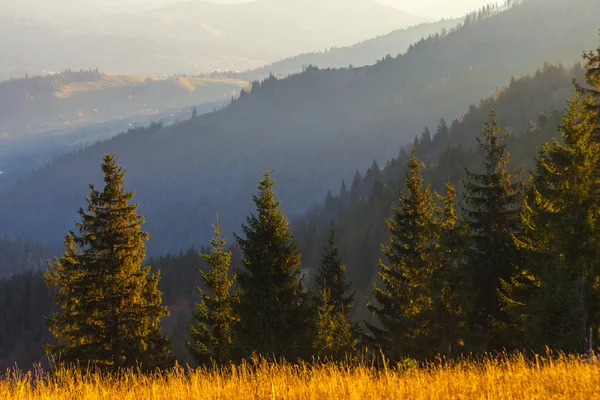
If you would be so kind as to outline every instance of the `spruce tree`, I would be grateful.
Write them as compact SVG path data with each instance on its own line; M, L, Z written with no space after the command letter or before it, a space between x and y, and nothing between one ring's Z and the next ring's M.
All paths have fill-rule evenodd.
M328 245L323 248L323 253L318 274L315 280L317 293L325 287L330 291L331 303L333 304L335 312L343 312L347 315L351 313L355 293L350 291L352 285L346 281L346 267L342 262L340 255L340 250L336 243L335 230L331 228L329 234Z
M222 237L222 226L218 224L213 225L213 237L211 241L212 248L210 252L205 252L200 255L209 264L208 272L200 271L203 281L208 293L205 293L199 286L198 291L201 299L200 303L196 303L193 313L194 319L197 326L190 326L190 335L193 342L185 342L196 362L200 365L214 361L220 365L235 358L234 337L234 328L238 320L235 310L239 295L231 290L236 279L235 275L230 276L230 271L232 252L225 249L226 239Z
M432 329L432 343L438 343L438 352L448 357L452 357L469 350L465 345L468 340L468 330L466 324L466 319L469 307L468 297L470 292L469 281L465 268L468 233L466 225L459 219L456 213L456 192L454 187L450 182L445 185L446 191L444 196L436 195L442 207L438 209L435 223L437 248L434 253L436 267L433 277L432 292L433 308L432 325L436 328Z
M339 311L335 310L335 303L332 299L331 291L324 283L324 286L318 293L317 299L316 328L315 338L313 340L313 348L316 355L331 360L342 360L347 356L356 350L358 343L356 327L347 314L343 310Z
M271 172L267 169L259 183L259 194L252 197L258 212L247 217L247 225L242 226L245 238L235 235L243 254L243 267L237 274L237 282L241 290L240 301L238 308L240 321L237 327L237 339L244 356L249 356L254 352L267 357L284 357L291 361L308 356L310 352L311 312L309 297L303 291L303 279L301 275L301 260L300 253L292 239L288 222L280 208L280 202L275 199L271 177Z
M159 332L159 320L169 313L162 305L162 294L157 288L160 277L159 272L152 274L149 266L141 267L145 256L145 242L149 235L142 231L143 217L137 214L138 205L131 203L135 193L125 191L123 184L125 172L112 155L105 155L102 166L105 186L101 192L90 184L90 194L87 198L87 210L80 209L81 222L76 222L78 233L69 232L65 239L66 249L60 258L56 258L44 275L47 285L54 289L54 299L61 311L48 318L49 329L56 339L55 343L46 345L46 351L60 361L69 364L76 363L89 364L104 369L114 370L125 367L141 366L146 369L165 366L169 360L170 345L168 339Z
M600 209L600 48L597 54L585 54L588 89L578 86L564 113L559 129L562 140L544 144L538 158L536 172L530 179L530 196L524 207L523 219L524 233L516 239L525 256L525 266L522 274L529 278L507 287L507 297L520 313L525 327L525 339L528 346L540 351L546 346L569 352L584 352L594 344L587 341L591 331L596 338L600 313L600 225L597 220Z
M466 170L466 174L463 213L470 230L471 240L468 256L469 275L472 280L473 297L472 301L473 307L469 320L472 330L479 333L480 350L484 350L488 347L500 348L503 344L499 334L510 321L499 300L499 292L502 287L502 282L511 280L516 273L517 253L513 238L519 227L519 216L524 195L523 184L520 178L521 171L506 171L510 156L503 141L507 135L496 122L495 112L492 111L490 121L486 123L478 142L485 156L483 173L476 173Z
M315 302L316 314L316 334L313 344L315 352L318 356L324 356L335 359L339 359L356 349L360 329L351 319L350 315L355 292L350 292L351 284L346 282L345 273L346 269L341 260L338 247L335 242L335 231L331 227L327 247L324 247L319 272L315 280L316 290Z
M399 192L399 205L393 209L393 216L385 221L389 231L388 245L381 245L381 250L387 261L380 260L379 264L382 289L374 285L373 292L376 303L368 303L368 308L378 319L380 326L366 324L371 333L368 340L381 349L391 358L396 360L408 356L423 359L436 355L435 345L430 344L431 330L433 273L436 267L433 261L435 234L433 219L436 208L429 186L424 186L421 170L422 164L415 154L415 146L413 146L407 172L404 179L407 192L406 196Z

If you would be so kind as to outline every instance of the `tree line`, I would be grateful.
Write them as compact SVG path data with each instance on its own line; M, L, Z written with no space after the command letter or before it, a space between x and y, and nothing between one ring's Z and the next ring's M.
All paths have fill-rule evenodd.
M385 219L389 240L382 244L378 278L367 301L374 319L361 325L350 318L355 295L337 246L334 227L330 228L328 244L321 253L321 263L311 291L305 287L300 251L293 239L289 224L274 193L271 172L266 168L253 199L256 211L248 216L241 235L233 235L241 252L241 268L232 269L232 251L228 249L217 219L210 247L200 255L209 267L200 273L204 290L200 290L186 347L199 364L234 362L257 355L294 361L315 356L341 360L364 347L378 350L396 362L408 357L424 361L440 355L448 357L506 349L530 349L540 351L546 347L575 353L591 350L598 333L600 282L597 223L600 206L600 51L585 53L587 87L577 85L559 124L560 138L543 144L526 183L522 169L509 169L510 155L504 142L508 133L499 126L493 111L477 142L484 157L482 171L464 170L463 197L458 201L455 187L448 181L442 194L433 191L423 178L423 162L418 158L415 143L408 159L403 189L399 192L390 217ZM106 186L100 191L91 185L87 208L79 210L81 220L65 239L65 252L50 265L43 278L52 289L59 310L48 319L54 342L46 347L48 353L67 363L90 363L106 369L140 366L150 369L171 364L169 339L160 331L160 320L167 315L158 286L160 274L143 265L147 235L141 228L144 220L132 202L133 192L124 191L124 170L107 154L102 165Z

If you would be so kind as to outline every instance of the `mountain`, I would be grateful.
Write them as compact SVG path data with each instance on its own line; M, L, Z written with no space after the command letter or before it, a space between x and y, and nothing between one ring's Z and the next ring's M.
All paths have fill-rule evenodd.
M201 103L221 100L230 100L232 96L237 96L242 88L246 87L248 83L237 80L217 80L208 78L174 77L167 79L131 75L105 74L97 70L77 71L66 70L60 73L37 77L0 82L0 124L1 140L13 140L22 137L63 128L67 125L80 126L139 115L148 115L158 113L162 110L174 109Z
M473 105L462 115L453 121L442 120L429 126L427 134L423 133L414 141L417 156L426 165L423 174L426 183L439 194L445 194L445 185L449 180L457 190L457 199L462 202L463 186L462 181L465 177L465 167L472 171L480 171L486 154L480 150L477 140L492 111L496 112L498 123L510 133L505 142L510 156L509 170L516 170L523 166L525 176L536 167L534 161L543 142L551 142L553 138L560 138L557 127L566 104L573 92L573 79L584 83L584 72L579 64L569 71L559 66L546 65L534 74L515 80L492 96L483 98L477 106ZM364 300L371 295L373 282L378 278L378 261L381 257L380 243L386 243L389 232L384 220L391 216L392 207L397 205L398 193L405 190L404 177L410 156L409 144L383 164L375 162L368 168L357 170L353 179L345 184L346 190L333 190L317 205L313 205L307 216L294 221L292 230L294 237L302 251L302 264L304 268L316 270L320 264L323 247L327 242L332 220L335 224L342 257L346 262L348 278L353 282L358 300L356 304L357 320L372 320L373 316L367 311Z
M115 153L128 171L126 186L135 189L152 238L149 245L150 254L157 254L186 248L193 243L205 243L207 230L217 211L228 232L236 231L251 207L251 196L266 160L274 172L277 192L288 216L299 216L343 179L349 179L356 168L365 169L375 160L390 159L426 125L433 126L442 117L450 120L460 115L474 100L495 92L497 87L508 84L512 76L520 76L540 68L545 61L569 64L579 61L582 50L597 47L597 20L600 4L595 0L531 0L499 14L475 19L469 17L461 28L439 37L426 39L414 45L402 56L386 59L368 67L320 70L313 68L281 80L272 77L261 83L254 83L251 92L244 94L225 109L162 129L138 130L92 146L83 151L61 157L0 191L0 227L7 232L40 240L58 242L72 225L90 182L98 183L101 178L99 166L102 155L107 152Z
M63 18L34 19L29 15L5 14L0 21L0 47L4 49L0 61L13 71L32 70L61 70L68 66L76 69L94 67L107 71L145 75L155 75L169 73L195 73L219 70L243 70L257 67L273 61L301 53L322 49L326 47L348 45L401 28L420 23L428 19L409 15L395 8L382 5L373 0L257 0L252 2L221 4L198 1L179 2L156 9L67 19Z
M67 70L59 73L0 82L0 171L6 173L30 168L46 163L57 155L84 147L117 134L131 126L147 125L153 120L161 120L166 125L178 118L187 119L192 113L192 106L196 106L199 114L211 111L231 101L231 97L237 97L241 89L247 86L246 82L228 79L195 78L182 76L165 79L131 75L106 74L92 69L79 71Z
M449 19L431 23L419 24L405 29L392 31L391 33L357 43L351 46L341 47L333 47L324 51L307 53L274 62L263 67L241 73L227 75L236 78L247 80L263 79L271 74L281 77L300 72L305 68L312 65L321 68L345 68L349 66L358 67L372 64L377 60L389 56L395 56L405 53L410 46L423 38L438 35L444 35L449 31L457 27L463 20L459 19ZM214 76L222 76L222 73L213 73Z
M425 179L439 192L448 178L458 185L464 174L464 166L471 168L481 160L482 154L473 151L476 139L493 106L502 125L514 132L507 140L511 156L511 166L530 165L540 142L557 135L556 124L565 101L572 91L571 78L582 80L583 71L580 67L570 71L557 67L547 66L534 75L515 80L495 96L486 98L477 106L470 107L462 116L451 123L441 125L430 141L421 140L417 148L418 155L430 166L425 171ZM338 241L343 259L347 266L347 277L356 290L354 316L356 321L372 318L365 310L365 297L371 293L373 279L377 272L377 260L381 255L379 245L385 241L387 233L384 221L403 186L402 181L408 157L407 149L401 149L398 155L380 168L376 163L351 184L353 189L335 196L329 195L324 202L313 208L307 217L293 222L293 234L302 251L303 268L315 268L319 263L322 252L322 246L326 243L331 220L335 220ZM0 326L0 368L8 368L16 362L22 369L43 359L43 343L50 339L43 316L52 311L51 295L39 273L29 273L0 280L0 320L14 322ZM161 271L160 289L171 316L166 319L164 327L169 333L175 354L180 363L190 362L188 352L184 344L191 320L190 310L197 296L197 288L203 285L198 269L207 268L195 248L181 253L149 260L151 266ZM234 248L232 267L241 267L241 254ZM14 246L5 248L0 237L0 247L7 255ZM314 285L308 280L305 287L309 288ZM197 232L210 230L204 227Z

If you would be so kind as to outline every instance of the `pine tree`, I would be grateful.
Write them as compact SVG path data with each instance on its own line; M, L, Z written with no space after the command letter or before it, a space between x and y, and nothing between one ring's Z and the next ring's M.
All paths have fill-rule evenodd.
M481 351L488 346L495 348L502 347L500 331L510 322L499 301L499 294L503 281L510 281L516 273L517 253L513 238L519 227L519 215L524 195L522 182L519 178L521 171L506 171L510 156L503 141L507 134L498 126L494 110L492 112L490 122L486 123L478 142L485 155L485 171L479 174L466 170L465 191L465 205L463 211L470 230L471 242L468 254L468 262L473 291L473 312L470 317L471 329L479 333Z
M323 254L318 274L315 280L317 292L321 291L325 286L331 293L331 303L333 304L335 312L342 312L349 316L351 311L354 298L354 291L350 292L351 284L346 282L345 272L347 267L342 263L340 256L340 250L335 241L335 230L332 228L329 235L328 246L323 248Z
M432 218L436 209L429 186L424 186L421 171L422 164L415 154L415 146L413 146L407 172L404 180L408 195L399 194L399 205L393 209L393 216L385 221L389 231L389 243L380 247L388 261L387 265L382 259L379 263L381 281L384 289L374 286L373 293L378 304L369 303L368 308L378 319L381 327L366 323L371 333L369 341L386 352L387 356L393 359L409 356L422 359L435 355L435 350L430 342L432 303L432 279L435 267L432 258L435 235Z
M159 321L169 313L162 305L162 295L157 287L160 277L159 273L152 274L149 266L141 267L145 256L145 242L149 235L140 229L145 219L137 213L138 204L130 204L135 194L124 191L123 182L125 172L116 162L112 155L105 155L102 166L105 186L101 192L90 185L91 194L86 198L88 204L86 210L80 209L81 222L75 222L79 234L69 232L65 239L66 250L59 259L54 259L44 276L46 283L54 289L54 299L61 311L52 315L48 320L49 328L57 343L46 346L46 351L61 362L90 364L103 369L115 369L140 365L146 369L164 366L168 363L170 348L169 340L160 334Z
M335 230L331 228L327 247L324 248L320 269L315 281L317 293L315 297L316 317L316 336L313 343L315 353L319 356L323 356L335 359L341 359L347 354L355 350L358 343L359 327L352 321L350 315L355 292L350 292L351 284L346 282L345 273L346 267L342 263L339 253L339 248L335 243Z
M193 341L185 343L196 362L200 365L209 363L213 361L222 364L235 359L234 336L234 328L238 320L235 310L238 301L239 293L232 293L232 287L236 279L236 275L230 276L230 271L232 252L225 249L226 239L222 237L222 226L218 224L213 225L213 237L211 241L212 251L200 254L209 265L210 269L206 272L200 271L204 283L209 293L205 293L202 289L198 288L201 301L195 305L193 315L197 327L190 325L190 335Z
M310 349L310 321L311 313L309 298L303 291L303 280L301 276L301 264L300 253L292 239L288 222L280 208L280 202L275 199L271 177L271 172L266 170L259 184L259 194L252 197L257 209L257 214L251 214L247 219L247 225L242 226L245 238L234 235L243 253L243 269L237 273L237 282L241 290L239 309L239 321L237 332L237 339L245 356L249 356L254 352L267 357L284 357L293 362L299 357L308 356Z
M436 195L442 206L437 212L435 223L437 247L435 253L435 259L436 269L433 276L432 292L433 306L432 324L434 325L432 342L438 343L439 353L449 357L453 357L465 351L465 344L468 339L468 333L466 323L466 318L469 306L468 297L470 290L468 284L469 280L465 270L468 233L466 225L457 217L455 204L456 198L456 191L451 183L447 183L445 196Z
M544 144L538 158L536 172L530 179L530 196L524 207L523 219L524 233L516 239L525 256L525 267L522 274L528 278L507 287L507 296L521 315L525 328L525 339L528 346L541 351L545 346L570 352L584 352L594 344L587 341L591 329L596 337L600 315L600 226L597 219L600 209L600 71L600 48L597 54L586 54L586 75L589 88L578 86L563 116L559 129L562 140Z
M344 311L336 311L335 303L332 299L331 291L324 283L324 286L318 293L317 299L316 332L313 342L313 346L315 353L318 357L323 357L332 360L342 360L348 355L355 351L358 343L355 325Z

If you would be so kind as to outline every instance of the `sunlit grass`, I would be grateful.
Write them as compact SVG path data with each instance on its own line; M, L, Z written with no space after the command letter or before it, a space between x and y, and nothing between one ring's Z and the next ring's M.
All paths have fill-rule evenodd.
M264 362L220 369L202 369L186 373L182 368L174 369L166 373L147 376L131 372L118 377L96 374L85 375L73 370L61 370L50 377L32 373L26 374L9 373L0 380L0 399L86 400L105 399L188 399L192 400L213 399L564 399L587 399L600 398L600 363L586 363L576 358L563 357L528 361L522 356L514 356L503 360L489 359L479 362L460 362L444 366L440 363L417 369L375 368L371 366L345 366L332 364L308 365L271 364Z

